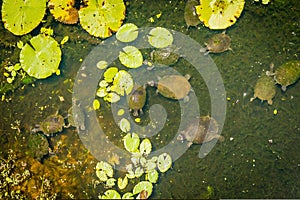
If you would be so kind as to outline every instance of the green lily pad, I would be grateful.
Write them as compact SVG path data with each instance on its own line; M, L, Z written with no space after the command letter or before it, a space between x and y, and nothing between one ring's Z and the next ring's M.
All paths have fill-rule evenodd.
M146 170L147 172L151 171L155 169L157 165L156 162L151 161L153 160L148 160L146 164L145 163Z
M125 17L125 10L126 8L124 4L123 0L109 0L111 1L103 0L88 0L86 6L81 7L79 11L79 15L80 21L81 26L90 34L97 37L106 38L112 35L112 33L117 31L121 25Z
M230 26L233 25L240 16L243 10L245 2L244 0L217 0L213 1L209 0L200 0L200 5L196 6L195 7L200 20L201 21L203 22L205 26L211 29L225 29Z
M106 80L102 80L99 82L99 86L103 88L106 88L109 84Z
M173 35L166 29L161 27L158 27L154 28L149 32L148 41L152 46L158 48L163 48L172 45L173 41Z
M158 175L159 175L157 171L157 170L154 169L150 171L146 174L146 180L148 180L152 183L156 183L158 179Z
M103 88L101 87L97 90L96 94L97 96L103 98L101 97L105 97L108 93L106 89L107 88Z
M109 176L111 178L113 175L113 170L112 166L108 163L103 161L101 161L97 163L96 168L96 173L97 177L101 180L99 181L107 181Z
M164 153L160 155L159 154L157 162L157 166L160 171L161 172L163 173L167 171L172 165L172 159L170 155L166 153Z
M22 35L26 34L30 32L36 27L37 27L42 20L44 16L46 9L46 0L3 0L1 14L2 12L2 20L4 23L4 27L11 32L16 35Z
M118 182L117 182L119 189L123 190L124 189L125 189L128 184L128 177L126 176L122 179L123 178L118 178Z
M122 96L124 96L124 91L127 95L132 91L134 84L133 79L131 75L126 71L125 70L121 70L115 75L114 79L113 84L111 88L111 90Z
M147 192L147 197L148 197L152 194L153 188L153 186L151 182L147 181L142 181L140 182L136 185L135 185L133 189L133 193L134 195L138 194L143 191L143 190Z
M46 78L59 71L58 69L61 59L61 50L57 41L49 36L44 36L42 33L30 39L30 44L27 43L22 49L20 53L20 61L22 68L31 76L40 79Z
M108 190L104 193L105 194L100 197L103 199L121 199L121 195L115 190Z
M120 51L119 58L120 62L125 66L129 68L137 68L141 66L142 66L143 62L143 57L141 52L136 47L132 46L127 46L123 48L123 51Z
M138 151L138 147L140 143L140 139L136 133L132 133L132 134L129 133L123 138L124 142L124 146L126 150L133 153L133 152L137 152Z
M125 193L122 197L122 199L134 199L133 194L130 192Z
M124 42L131 42L135 40L138 36L138 28L135 24L131 23L127 23L127 24L122 25L119 29L116 34L116 37L119 41Z
M129 132L131 128L130 125L129 121L127 119L123 118L122 118L119 123L119 126L122 131L126 133L127 132Z
M108 63L105 61L101 60L97 63L96 67L99 69L105 69L107 67Z
M143 140L140 145L140 153L143 155L148 156L150 153L152 149L152 146L150 140L147 138Z
M127 178L131 179L135 178L135 174L132 170L128 170L128 174L127 172L126 177L129 177Z
M108 102L115 103L119 101L120 100L120 96L118 94L111 92L107 94L103 99Z
M108 180L107 178L106 185L109 189L110 188L116 185L115 184L116 179L114 178L109 178Z
M104 72L103 77L104 75L104 80L108 82L109 83L111 83L116 75L118 71L118 68L116 67L111 67L109 68Z
M139 167L136 168L134 174L135 172L135 177L139 178L140 177L144 174L144 172L143 168Z

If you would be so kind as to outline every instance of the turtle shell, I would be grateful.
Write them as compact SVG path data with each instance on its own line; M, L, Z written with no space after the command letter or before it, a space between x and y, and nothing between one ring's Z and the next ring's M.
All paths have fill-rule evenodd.
M257 80L254 90L254 97L252 98L258 98L263 101L265 100L268 101L268 104L272 105L272 100L276 93L276 89L274 80L271 77L264 74Z
M178 75L167 75L169 76L165 76L158 81L157 87L158 93L167 98L173 99L177 100L182 99L187 96L191 88L191 86L186 77Z
M287 86L288 86L294 83L299 79L300 75L300 61L297 60L293 60L293 61L286 62L286 63L282 65L277 69L276 70L274 76L275 81L282 86L282 90L285 91Z
M180 57L179 53L178 52L179 48L173 45L171 46L170 46L160 49L153 50L151 53L151 60L156 63L158 63L164 65L173 65L177 62Z
M85 124L85 114L82 108L78 105L73 105L73 106L69 108L68 113L68 122L71 126L76 127L78 126L80 130L84 130L86 129Z
M142 86L135 86L135 89L130 93L129 98L129 108L134 111L134 114L132 115L136 116L138 115L138 111L139 111L144 107L146 100L146 91L144 87Z
M219 53L223 52L227 50L230 50L231 38L223 32L224 33L217 34L210 38L207 43L206 47L209 52L215 53Z
M51 135L62 131L64 126L65 126L64 119L61 115L55 114L48 116L40 125L40 129L45 135L49 136Z
M184 139L188 141L189 142L196 144L201 144L205 142L208 142L214 139L218 139L222 141L224 138L218 134L218 130L219 130L217 121L213 118L209 116L200 116L202 117L192 120L185 130L181 133L182 139Z

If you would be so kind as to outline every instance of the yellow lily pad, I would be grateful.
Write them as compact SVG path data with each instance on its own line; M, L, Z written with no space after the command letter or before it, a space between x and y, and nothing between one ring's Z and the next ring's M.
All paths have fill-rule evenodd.
M111 88L111 90L122 96L126 93L127 95L132 91L134 84L132 76L126 71L125 70L121 70L115 75L114 79L113 84Z
M163 48L169 46L173 43L173 36L170 31L169 31L165 28L159 27L155 27L157 28L154 28L149 32L148 41L153 47L159 48Z
M111 92L110 93L106 93L108 94L103 98L104 100L109 102L114 103L118 102L120 100L120 96L118 94Z
M152 145L149 139L147 138L145 138L141 143L139 149L140 147L140 153L146 156L149 155L152 149Z
M130 192L125 193L122 197L122 199L134 199L133 194Z
M133 189L133 194L135 194L133 195L138 194L143 191L143 190L147 192L147 197L145 198L147 198L151 195L153 190L153 186L151 182L147 181L142 181L140 182L136 185L135 185Z
M109 68L105 71L103 77L104 75L104 80L105 80L109 83L113 81L114 78L118 71L118 68L116 67L111 67Z
M146 174L146 180L148 180L152 183L156 183L158 179L159 174L158 174L157 170L154 169L150 171Z
M125 132L125 133L130 131L131 127L129 122L126 118L122 118L119 123L119 126L122 131Z
M49 0L48 5L50 12L54 17L54 18L60 22L67 24L75 24L77 23L79 18L78 11L74 6L75 4L75 0Z
M128 184L128 179L126 175L123 179L119 177L118 180L117 184L118 184L119 189L123 190L124 189L125 189Z
M200 0L200 5L195 7L200 20L204 23L204 25L211 29L225 29L230 26L233 25L240 16L243 10L245 2L244 0Z
M97 163L96 168L96 173L97 177L101 180L99 181L107 181L109 176L111 178L113 175L113 170L112 166L108 163L104 161L101 161Z
M131 42L135 40L138 36L138 28L135 24L131 23L127 23L127 24L122 25L119 29L116 34L116 37L119 41L124 42Z
M137 134L136 133L132 133L132 134L129 133L123 138L124 142L124 146L126 150L133 153L133 152L137 152L138 151L138 147L140 143L140 140Z
M104 193L105 194L100 197L103 199L121 199L121 195L115 190L109 189L111 190L108 190Z
M142 66L143 62L143 57L141 52L136 47L132 46L127 46L123 48L123 51L120 51L119 58L120 62L125 66L129 68L137 68L141 66Z
M81 7L79 11L79 15L80 21L81 26L90 34L97 37L106 38L112 35L112 33L117 31L123 22L125 15L125 10L126 8L123 0L88 0L86 6Z
M157 162L157 166L160 171L161 172L163 173L167 171L172 165L172 160L170 155L166 153L164 153L160 155L159 154Z

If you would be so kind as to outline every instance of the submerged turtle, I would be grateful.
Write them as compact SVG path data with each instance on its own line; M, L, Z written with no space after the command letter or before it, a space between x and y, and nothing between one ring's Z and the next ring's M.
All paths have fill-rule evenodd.
M65 125L64 117L63 117L56 112L55 114L49 116L39 124L36 125L34 129L32 129L32 132L36 133L39 132L43 132L44 135L48 136L52 136L53 134L61 132L63 129L69 127Z
M273 70L273 63L271 64L272 68L270 71L267 71L267 75L274 75L274 79L276 82L277 83L281 85L281 87L282 91L286 91L287 86L294 84L300 77L300 61L296 60L291 60L293 61L289 61L282 65L277 69L276 69L274 73L272 72Z
M215 35L209 39L207 43L205 43L206 47L200 49L200 52L204 53L204 55L206 55L210 53L221 53L228 50L232 50L230 47L231 42L231 38L227 35L225 34L225 30L224 32Z
M188 80L190 79L190 75L183 76L179 75L167 75L160 79L159 79L158 83L154 83L154 81L150 81L148 84L151 86L156 86L157 88L157 92L159 93L163 96L167 98L178 100L182 99L187 100L188 100L188 94L191 90L191 86Z
M49 154L49 143L45 135L40 133L33 133L31 134L30 134L27 142L28 146L28 150L26 153L39 161L42 161L43 157Z
M195 6L199 5L199 1L197 0L188 0L186 4L184 14L184 18L187 26L187 30L190 26L197 26L201 21L199 19L198 15L197 15Z
M135 86L135 87L131 93L129 95L129 105L130 111L133 111L133 116L137 117L138 116L143 114L143 108L145 104L146 100L146 91L145 87L147 86Z
M68 120L69 126L78 127L80 131L81 130L86 130L85 123L85 114L83 110L80 106L79 104L73 104L73 106L68 109Z
M182 141L187 140L188 142L188 146L190 146L193 144L200 144L211 141L211 140L215 139L219 139L220 141L224 141L224 137L218 134L218 125L215 119L209 116L200 116L202 117L192 120L185 130L184 130L178 135L177 140Z
M275 80L274 82L273 78L266 74L263 74L257 81L254 90L254 96L249 100L252 101L256 98L258 98L262 101L266 100L270 106L273 102L272 100L276 93ZM272 70L273 70L273 66L271 63L270 69L271 73L273 73Z
M150 55L151 62L170 66L176 64L181 56L178 51L179 51L179 48L174 45L173 45L160 49L156 49L151 52ZM150 70L154 68L154 65L151 66L147 68L150 69ZM147 60L143 62L149 65L149 63Z

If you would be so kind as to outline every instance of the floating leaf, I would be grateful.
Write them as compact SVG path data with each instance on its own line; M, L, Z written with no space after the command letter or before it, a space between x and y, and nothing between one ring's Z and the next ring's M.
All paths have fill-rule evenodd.
M151 182L147 181L142 181L140 182L136 185L135 185L133 189L133 193L134 195L138 194L143 191L146 191L147 193L147 197L148 197L152 194L153 188L153 186Z
M118 102L120 100L120 96L118 94L111 92L109 93L103 98L104 100L109 102L114 103Z
M141 154L146 156L149 155L152 149L152 146L150 140L147 138L143 140L140 145L140 152Z
M173 35L166 29L161 27L158 27L154 28L149 32L148 41L153 47L159 48L163 48L171 45L173 41Z
M138 147L140 143L140 140L137 134L136 133L132 133L132 134L129 133L123 138L124 142L124 146L127 151L132 152L136 152L138 151Z
M131 128L130 125L129 121L127 119L123 118L122 118L119 123L119 126L122 131L126 133L127 132L129 132Z
M144 172L143 168L139 167L138 166L135 170L135 177L137 178L141 177L144 173Z
M125 110L123 109L119 109L117 113L118 116L122 116L125 112Z
M200 0L200 5L196 7L196 11L198 15L200 20L204 23L204 25L210 28L211 29L225 29L230 26L233 25L240 16L243 10L245 2L244 0L217 0L213 1L209 0Z
M16 35L23 35L30 32L36 27L37 27L42 20L44 16L46 9L46 0L3 0L2 7L2 20L4 23L4 27L11 32Z
M119 178L118 179L118 185L119 189L123 190L124 189L125 189L128 184L128 179L126 175L124 178L125 179Z
M118 71L118 68L116 67L111 67L109 68L105 71L103 77L104 75L104 80L108 82L108 83L112 82L114 78Z
M125 193L122 197L122 199L134 199L133 194L130 192Z
M104 193L105 194L100 197L103 199L121 199L121 196L117 191L113 190L108 190Z
M96 95L101 98L106 96L108 93L106 89L107 88L101 88L101 87L97 90Z
M60 44L62 45L66 43L69 39L69 36L65 36L61 41Z
M93 105L93 109L96 110L100 108L100 104L99 100L95 99L94 98Z
M130 169L126 175L126 177L129 177L127 178L131 179L135 178L135 175L133 171L131 170Z
M164 153L160 155L159 156L157 162L157 166L159 170L163 173L167 171L171 166L172 164L172 160L169 154L165 153Z
M23 68L29 75L34 77L40 79L46 78L57 72L61 59L61 51L58 44L56 40L49 36L45 36L40 34L30 39L30 44L27 43L22 49L20 53L20 62Z
M96 168L96 173L97 177L101 180L99 181L107 181L108 179L108 177L112 177L113 175L113 170L112 166L108 163L103 161L101 161L97 163Z
M100 69L105 69L107 67L108 63L106 61L100 60L97 64L97 68Z
M54 17L54 18L60 22L67 24L76 24L78 21L79 16L78 14L78 10L74 7L75 3L75 0L49 0L48 5L50 12Z
M106 182L106 186L110 188L116 185L115 184L116 179L114 178L109 178Z
M135 24L131 23L127 23L127 24L122 25L119 29L116 34L116 37L119 41L124 42L131 42L135 40L138 36L138 28Z
M112 88L110 89L120 95L124 96L124 91L127 95L128 94L132 91L134 84L132 76L126 71L125 70L121 70L115 75L114 79Z
M120 50L119 58L120 62L125 66L129 68L137 68L141 66L142 66L143 62L143 57L141 52L136 47L132 46L127 46L123 48L123 52L121 51Z
M158 175L159 175L157 171L157 170L154 169L150 171L146 174L146 180L148 180L152 183L156 183L158 179Z
M125 10L126 8L124 4L123 0L113 0L109 1L105 0L87 0L87 5L82 7L79 11L80 24L88 33L94 36L104 38L111 36L113 32L117 31L121 25L125 17Z

